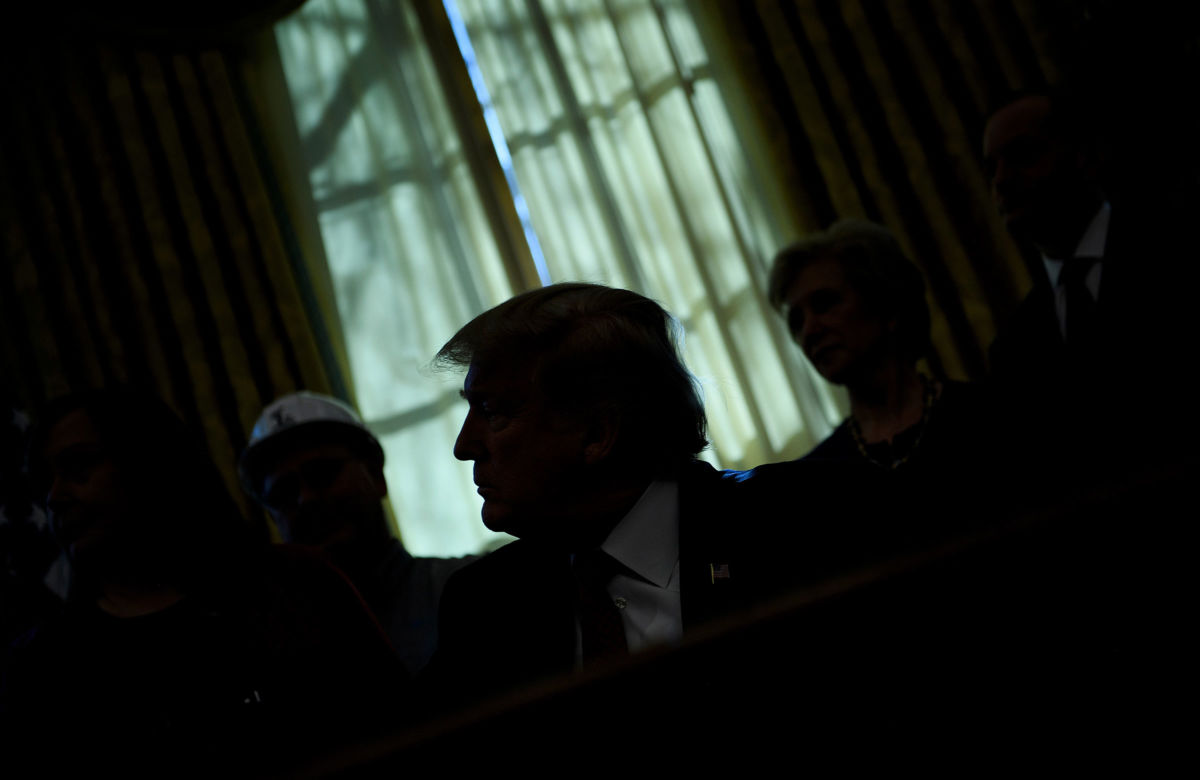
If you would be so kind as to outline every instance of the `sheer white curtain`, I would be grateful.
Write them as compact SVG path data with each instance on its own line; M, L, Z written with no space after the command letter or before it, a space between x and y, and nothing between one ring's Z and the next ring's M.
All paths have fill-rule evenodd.
M838 404L824 382L813 376L765 300L766 266L780 244L779 231L769 223L744 152L734 132L689 6L682 0L457 0L506 138L553 281L595 281L635 289L660 301L685 323L687 361L702 382L709 411L715 462L727 467L746 467L801 454L828 432L830 423L840 417Z
M644 0L460 0L457 5L496 114L552 281L585 280L635 289L663 303L685 324L687 361L703 385L711 423L712 460L724 467L743 468L803 454L841 418L841 401L810 371L765 300L766 265L780 243L780 231L768 219L747 156L734 132L687 3ZM410 2L399 0L310 0L297 15L279 24L277 35L309 163L360 407L388 450L388 482L403 539L417 553L458 553L486 543L468 471L449 454L462 414L453 385L422 370L441 343L472 315L516 292L479 196L489 185L475 181L462 156L467 143L492 149L487 137L460 138L447 101L477 101L471 90L446 95Z
M390 498L401 536L416 554L459 554L478 550L493 539L479 521L480 498L475 494L469 465L455 461L450 451L465 408L458 396L458 379L431 374L426 367L438 348L469 318L514 294L464 153L464 146L479 139L460 139L413 10L408 3L314 0L276 27L276 36L307 161L361 413L384 445Z

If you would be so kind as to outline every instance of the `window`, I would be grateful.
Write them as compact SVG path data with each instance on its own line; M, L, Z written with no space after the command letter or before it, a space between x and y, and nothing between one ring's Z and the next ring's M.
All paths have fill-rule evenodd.
M277 27L277 37L310 173L361 411L388 451L387 478L401 534L416 555L458 554L479 549L493 541L481 524L469 466L455 461L450 450L465 411L457 396L458 378L432 375L426 366L439 347L467 320L531 283L582 280L632 288L663 303L685 325L685 357L706 393L713 445L707 456L722 467L741 468L795 456L828 433L840 413L839 400L808 369L764 298L766 266L779 243L727 111L689 7L681 0L460 0L443 8L395 0L312 0ZM439 24L455 31L471 80L469 88L448 89L444 61L430 29ZM522 225L523 251L537 273L518 272L494 215L498 191ZM483 179L470 157L480 148L495 156L505 187ZM455 118L465 105L481 119L475 126Z

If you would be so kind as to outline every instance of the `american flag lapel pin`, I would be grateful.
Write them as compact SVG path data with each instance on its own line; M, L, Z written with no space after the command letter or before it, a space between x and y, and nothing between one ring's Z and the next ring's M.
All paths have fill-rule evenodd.
M729 564L725 563L718 564L710 563L710 575L712 584L716 584L717 580L730 580Z

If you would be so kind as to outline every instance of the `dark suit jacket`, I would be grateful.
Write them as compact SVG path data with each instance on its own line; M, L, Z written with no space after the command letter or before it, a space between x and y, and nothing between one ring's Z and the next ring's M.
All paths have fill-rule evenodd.
M1161 353L1164 342L1176 342L1173 326L1182 325L1179 308L1183 295L1195 295L1195 289L1182 291L1179 286L1195 276L1192 263L1184 261L1185 247L1177 246L1161 224L1147 225L1128 209L1114 208L1110 222L1097 305L1100 350L1086 355L1069 355L1061 334L1056 313L1054 291L1039 262L1034 274L1034 286L1009 322L1001 330L991 348L992 373L1000 379L1022 382L1062 381L1066 372L1091 374L1103 369L1097 363L1137 371L1138 366L1127 363L1139 355ZM1172 330L1164 333L1157 329L1172 325Z
M904 511L890 501L895 496L883 471L848 462L789 462L760 467L751 471L718 471L696 460L680 475L680 590L684 635L715 618L743 613L749 606L892 552L916 537L895 538L896 514ZM573 669L575 656L575 588L568 555L523 538L456 572L447 585L440 610L439 647L421 683L437 707L453 706L524 683ZM683 680L691 672L676 669L677 678ZM712 567L729 575L714 577Z
M1098 333L1092 350L1068 350L1061 336L1054 304L1054 292L1040 267L1035 275L1035 285L1008 323L1001 330L991 348L992 373L999 389L1013 399L1016 413L1028 419L1031 432L1058 428L1071 442L1055 449L1065 457L1099 451L1136 458L1171 447L1171 440L1182 438L1178 416L1187 400L1191 357L1195 350L1196 319L1189 309L1198 294L1196 248L1181 241L1171 218L1145 219L1127 207L1113 206L1097 302Z
M522 538L457 572L446 585L440 613L439 644L425 682L441 698L461 701L574 668L575 653L575 588L568 554ZM754 527L766 513L762 508L765 494L739 472L720 472L698 460L690 464L680 479L680 592L684 632L714 618L735 611L756 600L771 584L749 560L754 555ZM729 575L713 577L711 567L725 568ZM761 535L757 542L770 543Z

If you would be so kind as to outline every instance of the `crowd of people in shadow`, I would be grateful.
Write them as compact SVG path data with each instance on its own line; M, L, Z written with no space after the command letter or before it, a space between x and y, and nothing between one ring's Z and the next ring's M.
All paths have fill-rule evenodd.
M236 467L244 489L274 522L242 516L197 433L148 393L118 387L73 394L38 409L33 425L5 445L5 512L29 516L39 508L71 568L69 586L56 595L6 573L2 763L48 775L105 766L160 776L287 772L353 743L429 731L534 684L613 673L615 682L584 705L562 705L648 741L736 712L742 724L701 732L726 739L797 727L764 703L804 691L804 727L972 729L1017 716L1030 729L1062 734L1062 714L1079 731L1128 736L1186 666L1184 488L1194 426L1184 398L1195 266L1173 223L1106 195L1066 96L1014 95L990 117L982 145L997 205L1015 240L1039 257L1033 289L994 341L988 382L953 382L926 371L931 319L921 273L887 228L848 218L779 252L766 291L814 371L849 394L849 417L803 458L744 471L720 471L697 457L708 445L706 409L677 347L677 323L659 304L633 291L566 282L520 294L467 322L439 351L435 365L463 372L467 414L451 453L472 464L485 526L517 538L489 555L452 559L413 557L389 531L383 449L352 407L309 391L286 395L264 408ZM52 558L43 535L21 543L42 567Z

